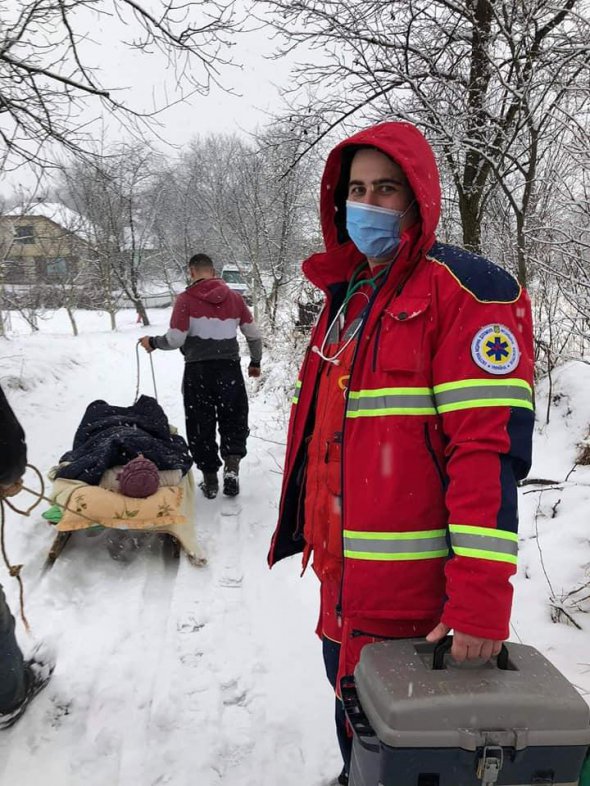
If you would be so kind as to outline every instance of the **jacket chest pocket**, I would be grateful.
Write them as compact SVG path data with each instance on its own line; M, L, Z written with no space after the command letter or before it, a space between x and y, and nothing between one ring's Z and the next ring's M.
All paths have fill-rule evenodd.
M392 302L384 311L378 324L375 336L373 370L392 372L417 372L425 370L426 350L425 334L429 316L430 296L422 297L401 297Z

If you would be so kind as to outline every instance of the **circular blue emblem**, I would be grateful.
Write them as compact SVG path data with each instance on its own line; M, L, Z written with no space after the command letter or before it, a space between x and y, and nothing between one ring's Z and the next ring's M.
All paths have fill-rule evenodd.
M499 324L490 324L479 330L473 339L471 346L471 354L476 364L481 368L491 374L502 375L512 372L518 365L520 358L520 351L516 340L513 334L506 326Z

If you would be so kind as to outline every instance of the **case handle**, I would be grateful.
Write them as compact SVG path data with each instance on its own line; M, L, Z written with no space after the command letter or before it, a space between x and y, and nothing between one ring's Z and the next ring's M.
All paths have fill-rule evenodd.
M340 683L341 695L347 718L353 730L360 745L366 750L377 754L380 750L380 745L377 736L363 710L361 706L356 688L354 676L343 676Z
M441 670L445 668L445 657L451 650L453 642L453 637L448 635L436 644L433 651L432 670ZM497 657L496 662L498 669L503 670L509 670L509 654L506 646L503 642L500 652Z

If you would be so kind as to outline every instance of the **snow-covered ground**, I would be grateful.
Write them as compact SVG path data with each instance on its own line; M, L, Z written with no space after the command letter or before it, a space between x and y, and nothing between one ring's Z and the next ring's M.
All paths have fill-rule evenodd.
M276 517L293 360L285 349L264 366L265 382L251 381L251 434L248 457L242 464L242 494L236 499L196 500L198 537L209 561L205 569L165 559L156 543L144 548L130 565L112 561L99 537L81 537L70 543L51 571L40 573L53 533L37 508L28 520L10 512L6 527L6 546L12 562L22 564L31 637L18 621L18 638L27 653L41 640L55 652L56 668L51 682L13 729L0 734L0 783L21 786L211 786L221 782L230 786L314 786L338 773L339 758L332 725L333 699L323 672L320 645L314 635L318 590L310 570L301 581L297 557L269 571L265 560ZM536 646L547 655L586 696L590 695L590 618L572 605L578 599L588 611L590 589L565 599L566 593L590 582L590 467L579 467L563 482L574 463L577 444L587 435L590 422L590 367L572 363L555 374L550 424L537 429L535 464L530 477L561 481L556 487L529 485L522 488L522 543L513 622L513 638ZM1 342L0 380L27 433L30 459L44 474L68 448L87 404L98 397L123 407L134 402L136 385L136 340L144 332L164 332L170 310L152 310L153 327L144 331L129 311L120 315L118 333L110 332L107 315L79 313L80 337L70 336L66 314L49 315L35 335L13 317L9 340ZM181 394L182 359L178 352L153 354L159 402L184 434ZM549 595L582 627L552 621ZM1 565L0 577L14 612L17 608L17 586ZM141 352L142 392L152 394L149 359ZM546 383L536 392L539 415L546 413Z

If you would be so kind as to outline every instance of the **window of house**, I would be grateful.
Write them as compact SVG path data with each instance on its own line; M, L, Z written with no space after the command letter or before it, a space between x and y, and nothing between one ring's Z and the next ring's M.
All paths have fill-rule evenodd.
M34 244L35 240L34 233L34 229L33 225L19 225L15 227L15 235L14 242L22 244Z
M46 262L45 276L48 281L65 280L68 275L68 263L65 258L57 257Z

